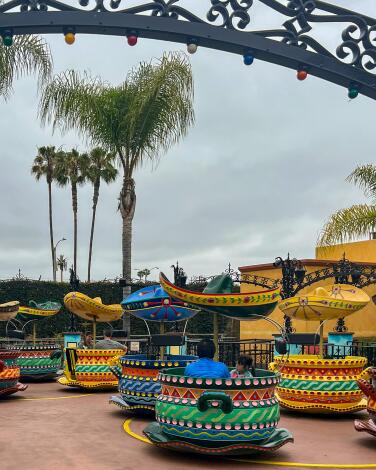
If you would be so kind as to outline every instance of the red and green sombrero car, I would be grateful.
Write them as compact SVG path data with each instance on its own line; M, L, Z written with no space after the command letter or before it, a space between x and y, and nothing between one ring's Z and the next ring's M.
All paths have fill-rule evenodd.
M202 293L186 290L171 283L163 273L160 273L160 283L163 289L173 298L178 299L192 306L197 307L204 311L211 313L218 313L231 318L241 320L256 320L270 315L277 305L280 298L280 288L258 291L259 292L237 293L232 292L233 286L233 282L230 276L226 275L217 276L210 281Z

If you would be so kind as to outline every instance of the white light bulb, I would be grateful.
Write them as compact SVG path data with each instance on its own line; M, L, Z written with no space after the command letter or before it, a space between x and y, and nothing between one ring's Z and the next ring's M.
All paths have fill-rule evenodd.
M187 45L187 49L188 53L193 54L197 52L197 48L198 48L197 44L193 43L191 43Z

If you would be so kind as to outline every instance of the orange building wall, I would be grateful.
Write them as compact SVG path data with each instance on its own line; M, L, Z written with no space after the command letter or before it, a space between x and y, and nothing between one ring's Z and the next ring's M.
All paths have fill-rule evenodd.
M346 258L353 262L376 263L376 240L367 240L369 241L351 243L334 246L331 250L318 248L316 250L316 260L302 260L307 273L313 272L323 268L326 264L325 260L339 260L345 252ZM376 338L376 306L372 301L362 310L346 318L346 325L349 331L354 332L356 337ZM252 339L256 338L269 339L278 332L275 327L265 321L257 320L258 321L240 322L240 333L241 339ZM281 277L281 270L273 267L272 263L269 265L263 265L238 268L242 274L249 274L267 277L274 279ZM294 320L293 325L298 333L308 332L315 333L319 325L318 322L309 322L301 320ZM329 279L303 289L300 293L304 294L319 286L329 285L334 283L334 279ZM271 320L272 319L283 325L283 315L278 306L270 316ZM263 289L247 284L241 284L241 292L258 291ZM326 335L335 328L336 320L326 321L324 333ZM376 295L376 285L372 285L364 288L370 297Z

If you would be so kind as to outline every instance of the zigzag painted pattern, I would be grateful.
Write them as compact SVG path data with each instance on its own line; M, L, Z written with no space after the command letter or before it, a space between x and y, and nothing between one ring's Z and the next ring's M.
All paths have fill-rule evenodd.
M286 379L282 379L279 387L284 388L288 388L302 390L327 391L347 391L358 390L358 387L355 381L337 381L333 382L315 381L292 380Z
M159 417L189 420L202 423L260 423L274 421L278 421L280 416L279 413L279 405L264 409L260 408L248 410L234 410L230 413L226 414L219 409L212 408L203 413L199 411L196 407L191 407L174 405L162 403L159 400L156 405L156 412Z
M76 364L76 373L86 373L84 372L91 373L98 373L111 372L109 366L110 365L105 364L101 365L97 364L91 365L80 365Z
M43 366L58 367L60 363L60 360L52 360L48 357L44 358L33 358L27 357L22 358L21 356L18 361L18 365L21 367L31 366L34 367Z
M160 385L157 381L157 383L153 382L142 382L138 381L126 380L122 379L119 383L119 390L124 390L137 392L154 393L160 393L161 389Z
M3 370L0 374L0 380L17 379L20 377L20 370L17 366L17 368L7 368Z
M154 406L155 404L156 398L140 397L136 397L132 395L124 394L122 394L122 399L128 403L128 404L143 405L150 405Z
M246 431L226 431L222 430L218 431L214 430L210 430L194 429L171 425L161 424L161 429L168 434L171 434L189 438L193 438L205 440L244 440L261 440L267 438L274 432L274 428L270 429Z

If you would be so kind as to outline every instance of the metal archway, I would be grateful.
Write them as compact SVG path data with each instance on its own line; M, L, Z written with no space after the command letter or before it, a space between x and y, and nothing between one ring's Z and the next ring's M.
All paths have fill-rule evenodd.
M353 98L359 93L376 100L376 19L320 0L202 0L193 7L191 0L132 0L132 7L129 0L70 0L66 2L51 0L4 0L0 7L0 33L3 37L23 34L76 33L126 36L133 35L141 37L202 46L248 57L250 63L254 58L305 72L349 89ZM256 5L266 13L274 13L282 24L278 29L258 30L250 27L254 18L252 14ZM329 23L332 31L335 25L339 26L338 46L333 52L315 37L315 26Z

